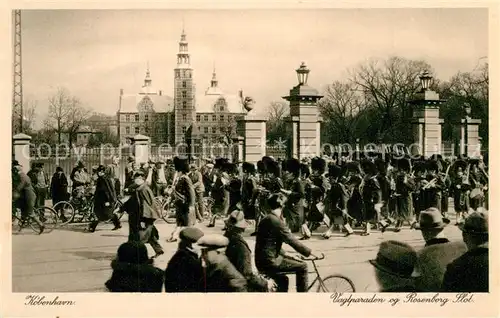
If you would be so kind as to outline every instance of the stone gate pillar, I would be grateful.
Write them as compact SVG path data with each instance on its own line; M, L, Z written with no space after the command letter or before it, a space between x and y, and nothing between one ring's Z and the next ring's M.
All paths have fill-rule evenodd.
M439 106L446 101L439 98L438 93L429 89L432 78L426 70L420 77L422 88L421 92L417 93L414 99L410 101L413 111L412 125L413 139L412 155L423 155L428 158L434 154L442 154L442 139L441 135L442 129L443 119L439 118Z
M246 114L236 117L237 125L237 135L241 137L242 147L241 155L237 155L243 160L240 161L246 161L255 164L266 155L266 124L267 118L264 116Z
M461 120L461 151L460 155L465 154L469 157L478 158L481 154L481 146L479 134L479 125L483 122L479 119L472 119L470 115L471 115L471 108L468 104L465 108L466 115L464 119Z
M137 163L147 163L149 159L149 154L150 138L147 136L142 135L138 134L133 137L132 142L135 159Z
M28 135L20 133L13 136L13 148L14 146L13 153L13 159L18 161L22 166L22 172L27 173L30 169L30 142L32 137Z
M312 157L320 155L320 128L321 118L318 111L317 103L323 96L319 95L317 90L307 85L308 75L310 71L303 62L300 67L296 70L298 78L298 85L291 89L289 95L282 98L290 102L290 114L289 125L291 125L291 151L289 155L294 158L301 159L305 157Z

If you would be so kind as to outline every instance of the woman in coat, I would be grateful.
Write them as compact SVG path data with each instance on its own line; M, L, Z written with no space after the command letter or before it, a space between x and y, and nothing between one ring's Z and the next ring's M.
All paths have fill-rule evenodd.
M97 169L97 176L96 185L94 197L94 212L97 220L91 222L89 228L89 232L94 232L99 222L103 221L107 221L111 219L114 225L113 231L121 228L121 226L117 216L113 212L114 207L117 199L116 194L114 187L114 181L110 179L109 174L110 173L106 173L106 166L100 165Z
M69 199L68 186L68 181L61 167L56 167L56 171L52 177L51 184L51 192L52 202L53 206L59 202L64 201Z
M178 157L174 157L174 163L175 169L178 173L178 180L175 185L174 195L176 214L176 227L167 242L176 242L180 232L184 227L193 226L196 220L195 211L195 206L196 198L193 184L188 175L189 171L189 167L187 159L182 159Z

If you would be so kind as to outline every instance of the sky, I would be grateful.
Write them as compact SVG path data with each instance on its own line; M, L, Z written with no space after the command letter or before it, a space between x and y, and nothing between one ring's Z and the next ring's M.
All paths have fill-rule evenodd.
M138 93L143 83L148 62L154 87L173 97L173 78L180 37L183 25L187 36L198 97L209 86L214 64L221 89L226 93L235 94L241 89L256 101L255 113L265 113L270 101L280 101L297 82L295 70L303 60L310 69L309 84L321 91L331 82L345 78L346 71L372 58L385 59L394 55L412 59L424 59L432 65L438 78L446 80L459 71L472 71L480 58L488 55L488 13L486 9L332 9L310 10L35 10L22 12L23 78L24 100L38 102L37 122L41 122L48 112L47 99L61 87L68 89L71 94L81 99L85 106L106 114L116 114L120 88L127 93Z

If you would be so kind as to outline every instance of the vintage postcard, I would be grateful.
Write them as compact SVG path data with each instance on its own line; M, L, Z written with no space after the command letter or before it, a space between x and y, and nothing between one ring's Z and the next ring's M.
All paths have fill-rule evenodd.
M1 317L218 316L498 316L498 243L489 248L489 239L497 243L495 205L494 161L498 92L498 21L499 1L397 2L223 2L17 2L11 1L1 9L2 131L3 226L1 232Z

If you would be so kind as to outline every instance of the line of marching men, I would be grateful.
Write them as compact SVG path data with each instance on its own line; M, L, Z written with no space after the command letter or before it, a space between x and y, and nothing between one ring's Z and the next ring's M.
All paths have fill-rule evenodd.
M303 239L311 238L311 233L325 223L329 228L321 235L325 238L329 238L335 230L344 231L346 236L353 234L353 227L362 227L362 235L369 235L373 226L382 231L394 226L394 231L399 231L406 222L412 229L417 221L420 212L434 206L445 215L448 210L449 197L452 197L456 214L456 224L462 223L466 214L484 207L487 203L488 181L487 167L482 159L444 159L440 156L426 159L422 158L412 159L408 156L374 153L366 154L358 153L349 158L336 155L329 157L317 157L300 161L296 159L281 161L266 156L255 165L247 162L243 163L240 170L238 165L222 158L217 159L201 168L204 184L214 202L212 208L213 215L208 225L213 227L218 217L223 218L236 209L242 209L247 220L254 220L257 225L267 209L266 200L269 195L279 193L287 197L283 214L287 224L293 233L301 233Z

